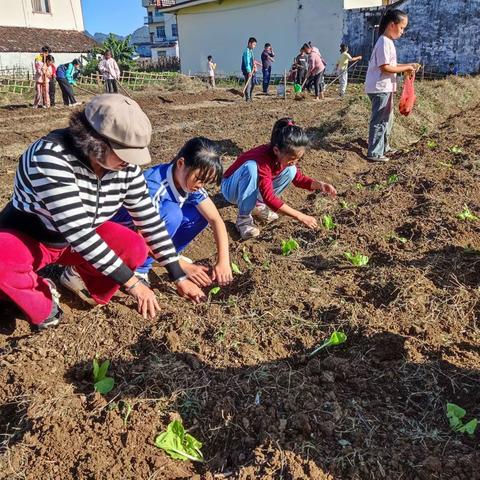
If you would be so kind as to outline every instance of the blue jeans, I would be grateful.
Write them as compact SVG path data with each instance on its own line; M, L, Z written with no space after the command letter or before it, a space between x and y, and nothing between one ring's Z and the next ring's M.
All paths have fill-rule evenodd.
M176 202L165 200L160 205L160 216L165 223L168 232L178 253L183 251L191 242L195 237L201 233L208 224L195 205L186 204L182 207ZM137 271L143 273L149 272L154 262L154 258L148 257L144 264L136 269Z
M270 81L271 75L271 67L272 69L271 65L270 67L262 69L263 81L263 93L268 93L268 89Z
M239 211L239 215L249 215L255 207L257 201L262 201L258 186L258 169L256 161L249 161L245 163L229 177L222 180L221 189L223 195L228 202L238 205ZM294 179L297 170L295 166L289 166L282 171L278 176L273 179L273 186L274 192L278 195L283 192Z
M372 110L369 128L368 149L367 157L381 157L390 149L389 144L389 138L393 125L393 92L385 93L369 93L368 95L372 104Z

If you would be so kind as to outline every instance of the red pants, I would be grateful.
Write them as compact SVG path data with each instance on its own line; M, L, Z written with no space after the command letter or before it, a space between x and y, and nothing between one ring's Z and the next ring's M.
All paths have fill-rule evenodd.
M73 251L70 247L60 248L51 248L32 238L14 230L0 230L0 290L21 309L32 324L40 324L49 317L52 307L52 299L47 282L35 272L49 264L58 264L75 266L91 295L98 304L107 304L120 286L112 280L105 276L88 263L81 255ZM133 271L145 262L148 251L144 240L139 234L113 222L107 222L96 229L97 233L112 249Z

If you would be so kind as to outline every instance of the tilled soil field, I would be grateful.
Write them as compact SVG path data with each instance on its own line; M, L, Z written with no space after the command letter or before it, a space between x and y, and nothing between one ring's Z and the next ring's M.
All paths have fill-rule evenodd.
M256 240L241 242L234 230L235 210L212 191L231 234L231 255L242 271L231 285L198 307L176 296L159 267L153 282L163 309L158 319L146 322L135 312L131 299L119 295L109 306L91 308L61 289L65 320L58 328L35 335L15 308L2 303L0 339L0 479L319 479L432 479L479 480L478 432L473 436L452 432L446 416L446 402L454 402L467 410L467 419L480 417L480 338L478 326L480 311L480 221L459 219L466 206L480 216L480 117L478 81L429 83L412 118L402 119L397 126L397 143L405 149L386 165L373 165L364 160L368 104L356 88L344 102L332 97L321 103L260 97L250 106L226 91L191 94L137 95L155 127L152 151L156 162L168 162L187 138L201 134L219 141L227 165L240 151L266 142L275 119L289 113L312 135L312 148L302 161L303 172L335 184L340 194L335 200L291 188L286 201L312 215L331 215L337 227L310 232L287 218L262 228L262 235ZM66 124L68 110L36 111L24 108L0 109L0 204L10 197L18 155L34 138ZM175 462L154 446L154 438L178 416L193 435L204 443L205 464ZM93 392L91 363L95 355L112 361L111 372L117 384L106 397ZM186 253L195 259L211 264L215 253L213 238L208 231ZM347 342L309 359L306 355L336 329L348 334ZM343 256L346 251L369 256L368 266L352 267ZM281 240L295 238L301 247L289 257L281 256ZM440 107L453 90L457 92L448 107ZM56 279L59 272L55 267L46 273ZM127 403L133 406L133 412L125 419Z

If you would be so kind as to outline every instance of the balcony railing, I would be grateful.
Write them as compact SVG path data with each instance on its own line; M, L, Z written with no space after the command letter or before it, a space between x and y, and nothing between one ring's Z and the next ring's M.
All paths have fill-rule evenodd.
M144 18L144 24L146 24L161 23L165 21L165 18L163 13L159 13L157 14L146 16Z
M176 0L142 0L142 5L143 7L147 7L151 5L155 5L159 8L163 8L167 7L174 6L177 4Z

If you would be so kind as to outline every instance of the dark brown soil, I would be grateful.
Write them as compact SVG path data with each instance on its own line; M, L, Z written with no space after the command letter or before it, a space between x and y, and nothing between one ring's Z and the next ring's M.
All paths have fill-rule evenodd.
M424 97L413 117L398 122L397 145L425 135L386 165L373 165L364 160L368 105L356 89L345 103L331 97L321 103L263 98L248 105L226 91L191 94L138 95L138 99L151 118L156 132L151 149L157 162L169 161L185 140L200 133L221 142L227 164L242 150L267 141L274 120L287 113L310 130L314 146L302 162L304 172L338 186L338 201L291 188L285 198L294 206L315 216L332 215L338 227L311 233L287 218L264 228L256 241L240 242L233 228L235 211L212 192L231 233L231 254L243 273L206 304L195 306L176 296L159 267L154 284L163 309L158 319L146 322L134 311L131 299L120 296L108 306L91 309L65 291L61 291L66 318L59 328L36 335L13 307L3 304L0 328L0 478L5 479L281 479L426 479L480 480L478 438L452 432L445 415L447 401L466 408L469 418L480 417L480 348L478 324L480 311L480 223L457 219L465 204L480 216L480 147L478 82L471 80L461 92L444 82L423 86ZM66 124L68 110L0 109L0 204L9 199L18 156L28 143L49 130ZM174 461L153 445L155 436L179 415L190 432L204 443L205 465ZM91 363L94 356L111 359L116 386L106 397L92 392ZM212 235L206 232L187 253L198 261L213 262L215 251ZM347 342L308 360L306 355L336 329L348 334ZM345 251L360 252L371 257L368 266L354 269L342 256ZM280 255L281 239L296 238L301 248L288 257ZM458 92L443 110L434 101L452 91ZM134 406L128 422L124 422L125 403ZM455 155L448 150L455 145L463 150ZM47 272L56 278L58 269Z

